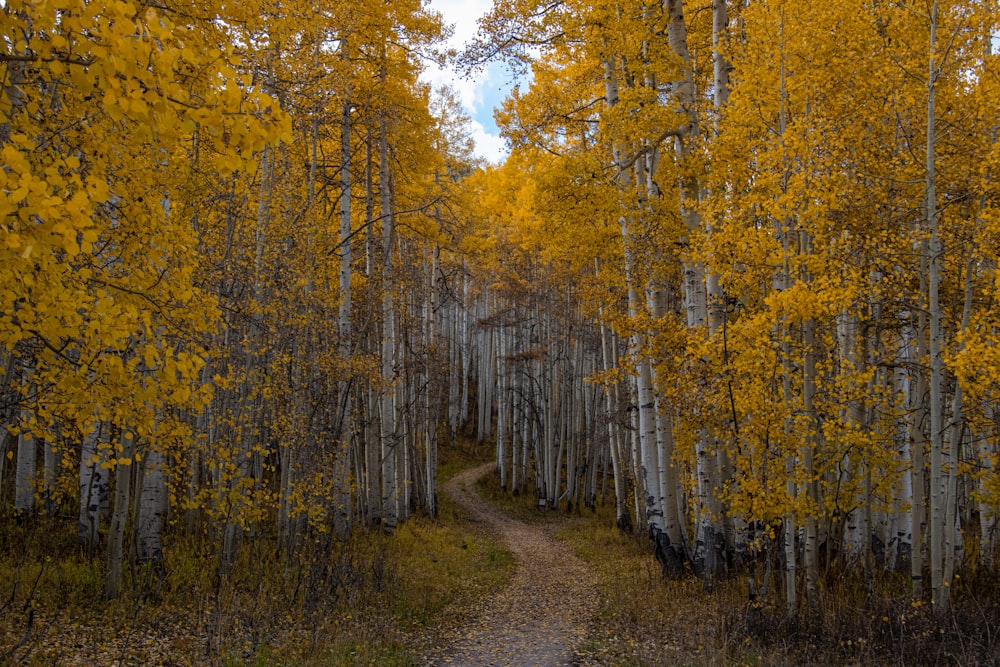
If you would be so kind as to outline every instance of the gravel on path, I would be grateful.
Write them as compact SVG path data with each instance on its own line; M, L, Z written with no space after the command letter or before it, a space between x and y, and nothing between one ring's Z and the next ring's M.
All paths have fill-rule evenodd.
M445 485L444 490L475 519L498 533L516 557L516 571L508 587L495 596L483 599L468 609L468 617L443 637L444 645L423 663L428 667L451 665L474 667L558 667L576 664L581 646L592 624L598 600L595 576L582 560L566 545L556 538L552 527L531 525L512 518L480 497L475 490L476 480L493 468L493 463L459 473Z

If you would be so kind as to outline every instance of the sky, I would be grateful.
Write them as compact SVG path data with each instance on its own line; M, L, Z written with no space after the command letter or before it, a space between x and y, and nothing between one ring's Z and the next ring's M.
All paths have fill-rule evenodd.
M493 119L493 109L501 104L512 86L511 78L499 63L494 63L486 70L471 78L466 78L451 70L443 70L432 65L428 66L421 78L435 86L447 84L456 90L466 112L472 120L472 132L478 155L493 163L499 163L506 157L507 151L504 140L500 136ZM429 0L430 8L440 12L446 23L454 25L454 33L447 45L459 50L475 35L477 28L477 19L490 10L493 0Z

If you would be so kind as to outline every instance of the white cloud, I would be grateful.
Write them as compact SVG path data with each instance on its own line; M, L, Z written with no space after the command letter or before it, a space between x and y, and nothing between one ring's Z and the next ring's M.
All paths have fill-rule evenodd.
M436 87L447 85L456 91L464 109L471 115L477 114L481 111L484 97L482 89L485 82L461 77L453 71L433 66L425 69L421 74L421 78Z
M472 135L476 145L476 151L478 155L493 164L498 164L504 160L508 154L508 150L505 141L498 135L488 133L479 121L473 120L471 123Z
M501 162L508 155L504 140L497 133L488 131L485 126L492 126L492 107L486 108L487 101L497 99L492 89L498 86L494 67L482 72L472 79L464 77L451 70L443 70L435 66L428 66L420 77L434 86L447 84L455 90L466 112L472 119L472 132L478 155L493 163ZM450 47L460 50L477 32L477 20L491 9L492 0L429 0L430 8L441 13L446 23L454 24L454 32L448 43Z
M431 8L441 13L446 22L454 26L454 33L449 44L458 48L473 37L477 30L477 20L492 8L492 0L430 0L429 4Z

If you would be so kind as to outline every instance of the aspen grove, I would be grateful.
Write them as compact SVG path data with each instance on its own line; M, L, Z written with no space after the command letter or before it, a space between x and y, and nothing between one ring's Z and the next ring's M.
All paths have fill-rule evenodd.
M725 574L749 572L752 598L780 587L789 616L816 604L821 575L833 566L870 578L876 567L910 572L912 596L947 614L952 585L963 568L992 566L996 552L998 411L996 360L998 104L998 6L979 2L725 2L547 3L498 1L467 54L471 65L496 56L533 73L528 90L515 90L497 116L513 147L510 160L474 180L501 253L490 300L496 369L497 465L514 490L531 478L549 504L614 498L619 525L646 532L666 576L693 570L709 589Z
M419 0L324 2L313 0L174 1L8 0L2 8L0 119L0 497L3 523L61 516L88 558L104 558L104 592L119 596L129 563L157 565L178 540L197 535L214 545L223 575L249 536L273 534L282 553L331 552L360 531L392 533L412 515L438 515L438 451L468 436L491 445L504 492L531 496L550 511L613 506L618 528L639 534L666 576L700 576L707 591L734 574L748 575L754 596L778 595L789 616L813 605L830 568L868 579L879 569L905 571L912 596L947 614L954 582L967 569L996 567L1000 452L1000 185L1000 10L994 0L747 0L498 0L459 59L471 72L499 58L524 77L495 116L512 149L504 164L488 165L475 157L468 122L453 90L433 90L418 79L425 60L445 60L446 23Z

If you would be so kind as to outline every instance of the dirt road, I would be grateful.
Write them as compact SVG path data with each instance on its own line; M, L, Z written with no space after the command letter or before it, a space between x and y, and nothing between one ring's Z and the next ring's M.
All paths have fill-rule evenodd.
M459 504L467 509L475 520L482 521L501 536L516 557L516 572L509 586L493 598L482 600L470 609L466 621L449 632L445 644L423 663L429 666L448 665L506 667L536 666L553 667L574 664L576 652L584 640L597 604L596 580L585 564L564 544L555 538L553 527L530 525L512 518L482 499L475 491L475 481L493 466L489 464L459 474L445 485L445 491Z

